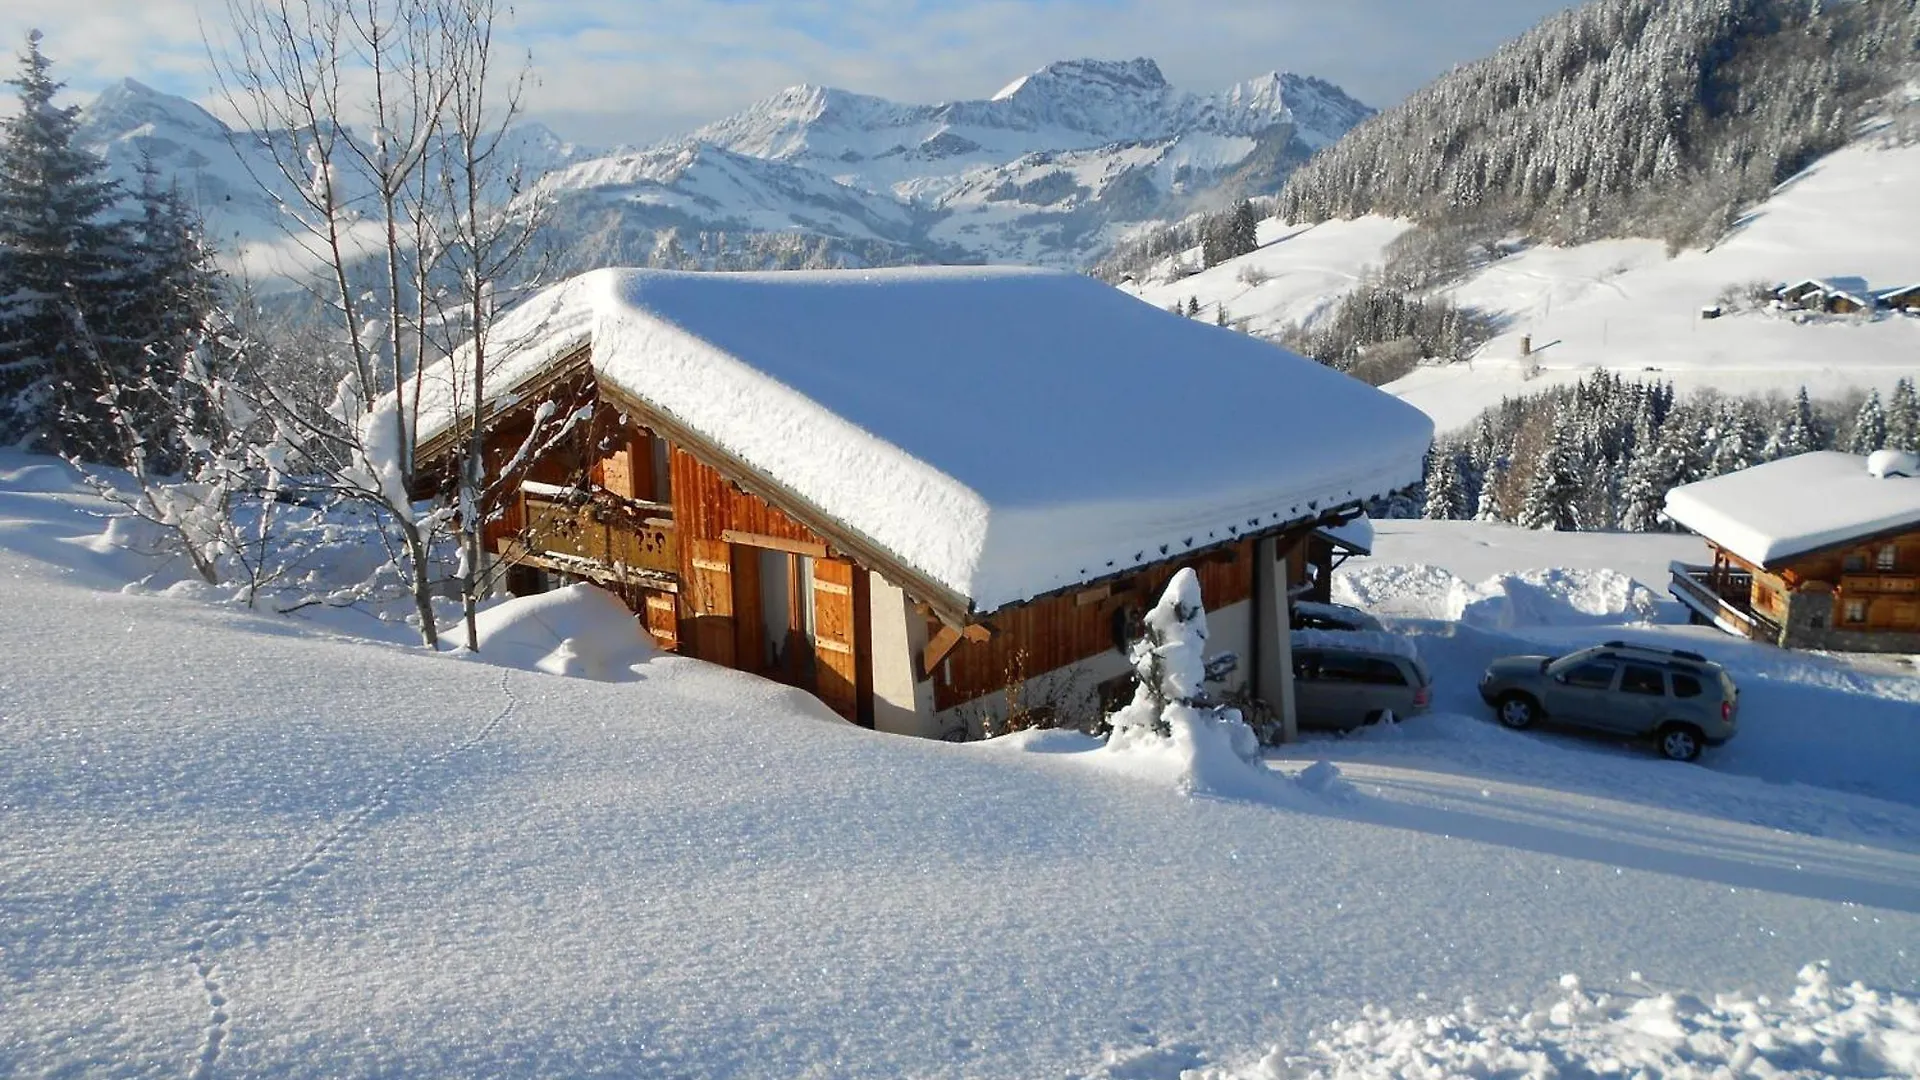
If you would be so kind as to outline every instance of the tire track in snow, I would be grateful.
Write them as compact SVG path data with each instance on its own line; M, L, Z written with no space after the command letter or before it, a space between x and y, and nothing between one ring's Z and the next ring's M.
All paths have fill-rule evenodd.
M506 700L500 712L465 740L445 750L410 764L375 787L370 795L302 856L258 885L242 890L231 904L193 925L186 937L187 958L206 996L208 1015L200 1050L190 1074L192 1080L210 1080L227 1036L230 1017L219 964L212 954L213 941L270 898L288 890L301 878L317 874L321 862L365 834L368 821L391 805L392 795L420 775L474 749L496 731L516 712L519 703L510 686L507 672L501 672L500 689Z

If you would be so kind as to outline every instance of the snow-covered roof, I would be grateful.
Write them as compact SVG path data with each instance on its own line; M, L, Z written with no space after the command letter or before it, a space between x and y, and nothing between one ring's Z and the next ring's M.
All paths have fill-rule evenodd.
M1361 514L1343 523L1321 527L1317 532L1337 546L1351 553L1364 556L1371 555L1375 535L1371 519L1366 514Z
M1920 524L1920 477L1873 477L1863 456L1824 450L1795 456L1676 488L1666 496L1666 515L1747 561L1763 566L1846 542Z
M1160 311L1088 277L1060 272L1002 268L922 268L710 275L638 270L597 270L547 290L502 316L490 337L489 397L496 400L587 344L596 376L783 487L819 513L982 612L1389 492L1418 480L1432 424L1415 409L1367 385L1250 337ZM418 435L425 444L455 421L453 365L442 363L426 375Z

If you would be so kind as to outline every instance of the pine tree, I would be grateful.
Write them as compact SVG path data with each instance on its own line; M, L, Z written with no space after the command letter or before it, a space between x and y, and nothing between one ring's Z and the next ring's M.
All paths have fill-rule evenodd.
M1786 421L1769 442L1764 455L1770 461L1818 450L1821 441L1818 427L1806 387L1802 385L1799 389Z
M1570 426L1557 414L1550 443L1541 456L1529 480L1517 523L1524 528L1537 530L1576 531L1581 527L1578 510L1582 489L1578 459Z
M1920 453L1920 394L1916 394L1914 379L1902 378L1896 384L1888 404L1886 422L1887 427L1886 444L1888 448Z
M1426 482L1425 518L1432 520L1459 520L1467 517L1469 506L1462 480L1459 455L1450 449L1435 447L1431 453Z
M1197 318L1200 311L1200 305L1196 296L1190 296L1185 307L1185 315L1189 318Z
M119 230L101 220L118 199L117 184L103 177L105 162L73 144L79 110L52 103L63 84L51 78L51 61L40 51L41 34L31 32L19 76L8 81L19 90L20 111L0 123L0 290L0 442L37 441L56 451L96 457L109 442L89 435L107 425L99 392L105 381L99 365L124 362L124 352L112 348L82 349L76 339L76 325L105 330L112 324L113 302L121 296L112 254L122 247Z
M1870 391L1855 417L1846 449L1851 453L1865 455L1883 448L1887 445L1889 430L1878 389Z

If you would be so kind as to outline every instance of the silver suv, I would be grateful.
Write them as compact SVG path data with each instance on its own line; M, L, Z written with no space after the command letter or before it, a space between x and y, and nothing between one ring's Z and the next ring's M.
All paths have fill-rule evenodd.
M1697 653L1614 641L1561 656L1514 656L1494 660L1478 686L1481 697L1494 708L1500 723L1512 729L1526 729L1544 718L1571 726L1622 734L1656 737L1662 756L1679 761L1693 761L1705 746L1718 746L1736 734L1738 689L1724 669Z

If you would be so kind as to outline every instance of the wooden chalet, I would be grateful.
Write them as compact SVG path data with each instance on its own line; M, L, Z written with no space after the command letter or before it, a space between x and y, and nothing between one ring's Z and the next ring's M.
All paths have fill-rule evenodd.
M1665 500L1668 517L1702 535L1713 554L1710 566L1673 564L1670 592L1693 613L1694 621L1783 647L1862 651L1920 652L1920 463L1884 450L1870 458L1834 452L1804 454L1674 489Z
M1877 299L1879 306L1890 310L1909 313L1920 314L1920 283L1884 291L1878 294Z
M1783 307L1834 314L1855 314L1875 310L1877 301L1861 278L1848 278L1807 279L1780 287L1775 292L1775 298Z
M499 580L515 594L591 580L623 596L662 647L805 688L850 721L898 733L954 738L1012 710L1080 720L1128 690L1125 646L1143 612L1181 566L1198 569L1213 631L1211 649L1241 658L1226 686L1290 711L1287 606L1311 550L1334 549L1316 530L1352 519L1362 502L1417 481L1432 425L1418 411L1375 389L1246 336L1172 316L1083 276L1020 270L917 270L737 275L598 270L531 299L503 317L491 337L482 430L489 478L506 500L486 532ZM447 475L473 427L465 357L426 373L419 422L422 475Z

